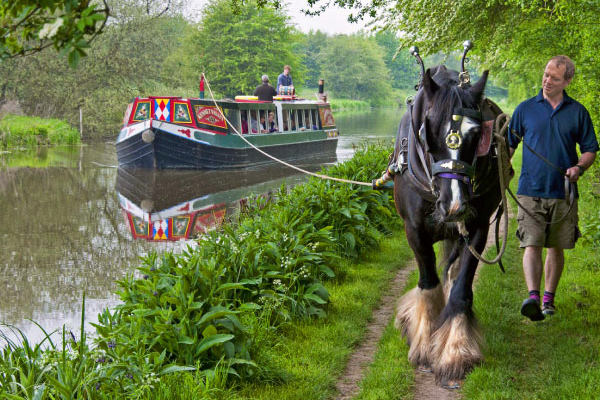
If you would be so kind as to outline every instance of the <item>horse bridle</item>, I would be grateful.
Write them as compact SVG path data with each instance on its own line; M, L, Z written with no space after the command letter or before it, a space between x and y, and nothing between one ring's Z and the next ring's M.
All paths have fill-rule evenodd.
M429 191L437 198L439 195L433 185L433 178L437 177L445 179L454 179L462 182L466 184L471 195L472 195L472 184L475 172L475 164L477 157L475 153L473 160L470 164L461 160L449 158L437 161L433 161L426 138L427 136L426 117L419 130L417 149L418 154L423 168L429 180ZM477 110L460 107L456 107L453 111L449 129L446 134L446 145L452 150L459 150L463 142L463 134L461 130L461 125L464 117L468 117L480 123L482 119L481 111ZM409 108L411 123L411 131L416 132L413 128L412 104L409 104ZM425 158L425 154L429 155L431 170L430 172ZM423 147L426 151L423 155Z

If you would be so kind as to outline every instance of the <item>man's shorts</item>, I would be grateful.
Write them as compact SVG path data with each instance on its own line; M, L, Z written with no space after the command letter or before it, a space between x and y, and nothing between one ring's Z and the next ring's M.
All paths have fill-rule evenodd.
M532 246L551 248L555 248L570 249L574 248L577 240L581 235L578 226L578 208L577 200L576 198L569 212L568 201L563 199L550 199L517 195L519 201L534 218L527 214L519 207L517 216L518 224L516 235L519 239L521 248ZM547 224L551 222L557 223Z

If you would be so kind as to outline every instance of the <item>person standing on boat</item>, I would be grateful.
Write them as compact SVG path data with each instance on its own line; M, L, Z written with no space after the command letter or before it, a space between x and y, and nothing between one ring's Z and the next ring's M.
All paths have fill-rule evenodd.
M277 92L279 92L280 87L283 86L293 86L292 78L290 74L292 68L288 65L284 65L283 73L279 75L277 83Z
M253 94L254 96L258 96L258 100L265 101L273 101L273 97L277 94L276 90L269 84L269 78L266 74L262 76L262 85L257 86Z

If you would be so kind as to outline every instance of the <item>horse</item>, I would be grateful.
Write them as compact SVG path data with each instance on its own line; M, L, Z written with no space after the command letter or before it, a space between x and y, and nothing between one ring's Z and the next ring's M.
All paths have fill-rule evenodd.
M468 248L473 247L480 255L486 244L490 217L500 205L501 193L498 181L498 169L489 145L492 120L482 122L482 112L485 105L489 114L491 103L494 116L502 112L483 96L488 74L486 70L475 84L465 83L459 73L441 66L426 69L419 89L402 118L397 132L393 160L397 161L397 172L394 176L394 198L397 211L403 219L407 240L415 256L419 273L418 285L402 297L398 304L395 322L410 346L408 357L413 365L433 371L437 384L447 387L457 387L468 372L483 359L481 348L482 339L473 310L473 281L479 261ZM436 259L433 244L443 240L445 253L444 284L440 282L436 268Z

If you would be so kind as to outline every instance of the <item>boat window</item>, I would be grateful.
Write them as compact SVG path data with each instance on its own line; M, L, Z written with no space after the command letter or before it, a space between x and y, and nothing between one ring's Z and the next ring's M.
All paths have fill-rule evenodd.
M290 132L291 130L290 115L290 111L288 110L282 110L283 128L284 131L286 132Z
M236 131L241 133L241 121L240 114L239 110L233 109L225 109L226 115L228 122L229 127L228 132L235 135Z
M298 110L299 129L299 130L303 130L307 129L307 125L305 122L304 110Z
M267 115L268 111L266 110L260 110L259 113L259 132L262 133L267 133L269 132L267 128Z
M259 119L258 116L258 110L250 110L250 124L249 124L251 131L251 133L256 134L254 133L259 133L258 124Z
M292 110L291 113L291 125L290 129L293 131L297 130L298 123L298 119L297 110Z
M278 132L279 130L277 120L277 116L275 110L272 110L267 112L267 130L269 133Z
M322 129L318 118L317 111L316 109L312 109L311 112L312 119L314 128L317 129Z
M247 134L248 132L248 126L249 114L248 110L240 110L241 116L241 133L243 134Z

